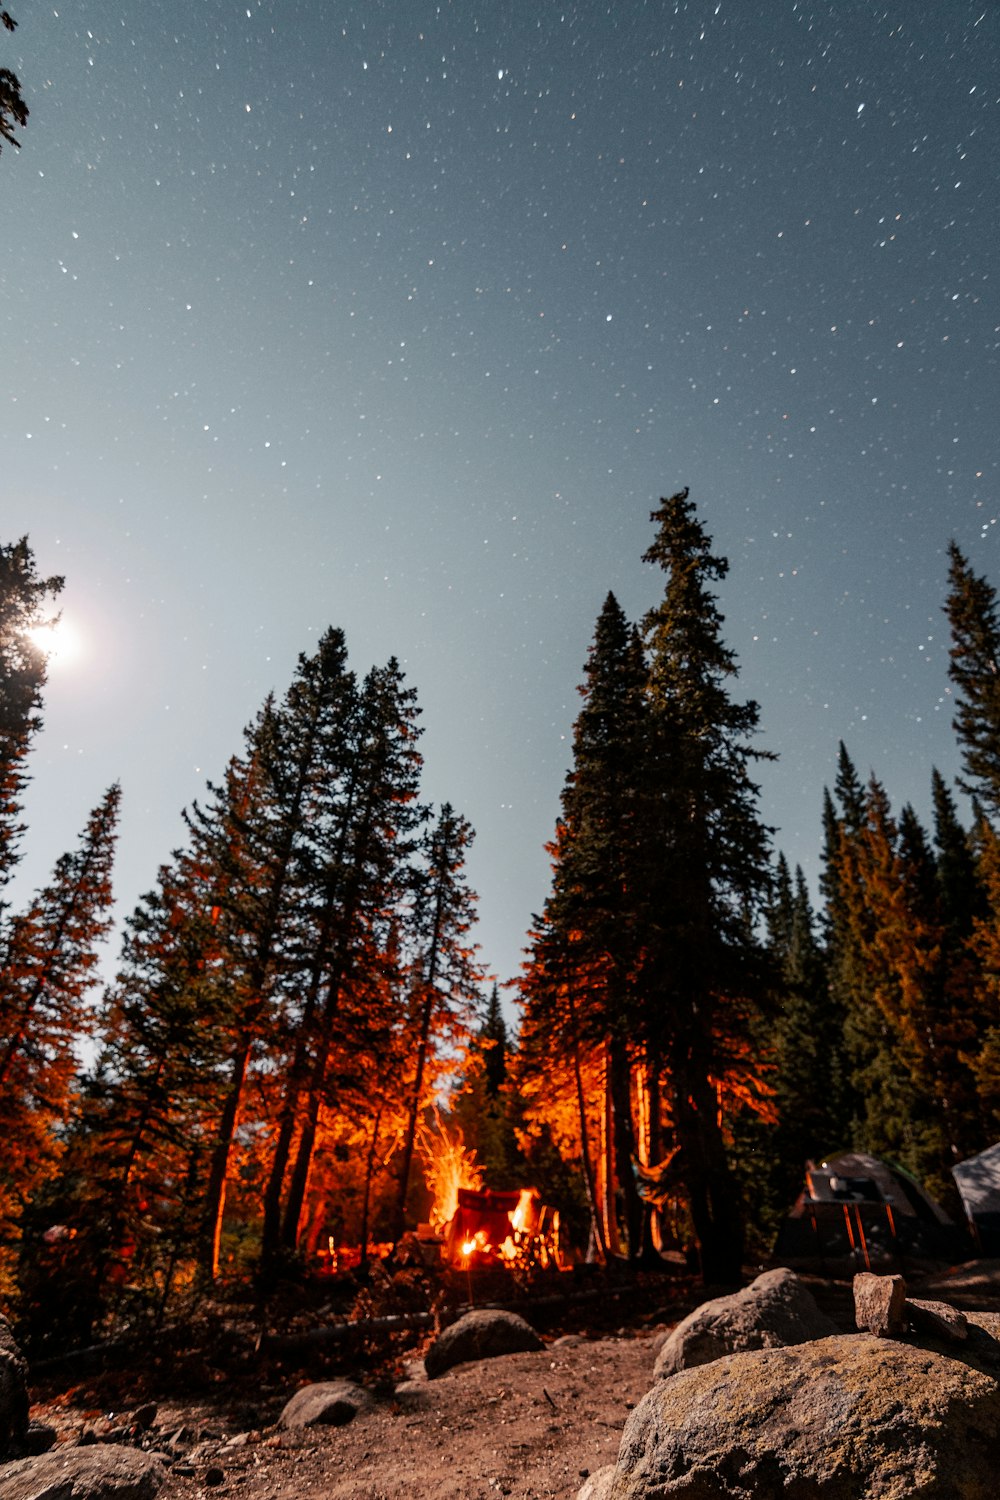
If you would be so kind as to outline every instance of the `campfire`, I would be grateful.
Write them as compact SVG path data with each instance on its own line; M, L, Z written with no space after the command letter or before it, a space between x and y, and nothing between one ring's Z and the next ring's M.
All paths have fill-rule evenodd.
M432 1126L425 1123L418 1136L418 1146L423 1160L426 1183L433 1196L427 1229L443 1238L446 1262L464 1269L530 1261L545 1266L559 1266L559 1212L543 1204L535 1188L498 1191L483 1187L483 1174L473 1152L466 1149L461 1128L446 1128L435 1110Z
M458 1192L456 1211L446 1229L446 1256L449 1261L464 1268L494 1264L512 1264L529 1258L543 1265L558 1265L558 1213L542 1203L536 1191L530 1188L508 1191L460 1188Z

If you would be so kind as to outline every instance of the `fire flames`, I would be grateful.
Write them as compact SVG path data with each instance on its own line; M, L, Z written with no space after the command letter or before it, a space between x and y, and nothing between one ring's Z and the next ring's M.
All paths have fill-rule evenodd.
M456 1215L460 1189L478 1190L482 1185L483 1172L476 1162L474 1152L466 1150L462 1131L459 1127L450 1132L436 1115L433 1128L422 1126L417 1137L418 1149L423 1160L425 1181L434 1198L429 1213L429 1221L435 1229L443 1232Z
M532 1258L543 1264L558 1264L558 1214L542 1205L534 1189L527 1188L514 1192L459 1190L456 1213L448 1228L449 1258L468 1270L474 1263L486 1264L498 1261L509 1265Z

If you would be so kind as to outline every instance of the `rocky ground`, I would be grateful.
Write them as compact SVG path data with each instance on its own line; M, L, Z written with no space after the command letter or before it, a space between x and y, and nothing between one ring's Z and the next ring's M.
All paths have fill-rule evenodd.
M543 1335L545 1349L463 1364L427 1381L420 1357L434 1336L429 1328L361 1347L290 1352L254 1359L234 1351L201 1339L197 1350L158 1342L87 1373L70 1366L31 1372L32 1418L55 1428L61 1443L121 1440L168 1455L170 1465L162 1500L207 1494L238 1495L260 1500L324 1499L379 1500L404 1494L417 1500L575 1496L587 1475L614 1460L626 1416L652 1384L658 1334L684 1315L704 1295L694 1282L656 1275L638 1285L570 1287L569 1298L553 1297L545 1285L538 1305L519 1308ZM361 1383L375 1396L374 1406L343 1427L282 1431L277 1422L290 1396L307 1383L347 1377ZM315 1331L319 1309L300 1312L290 1326Z
M272 1500L389 1500L405 1495L416 1500L576 1497L587 1476L614 1462L628 1414L651 1388L661 1336L704 1296L700 1289L659 1281L636 1295L609 1289L575 1310L533 1318L544 1333L544 1348L457 1365L433 1381L426 1378L421 1357L433 1333L416 1332L318 1358L315 1353L247 1358L246 1340L239 1356L216 1341L215 1347L159 1344L73 1380L53 1371L33 1380L33 1419L55 1428L60 1444L120 1443L164 1455L168 1471L162 1500L189 1500L211 1494ZM350 1378L364 1386L373 1400L347 1426L286 1429L278 1419L295 1391L313 1382ZM1000 1267L981 1263L920 1290L964 1305L995 1305L1000 1291ZM850 1287L807 1278L825 1313L844 1333L855 1326ZM907 1352L888 1347L887 1357L902 1358Z

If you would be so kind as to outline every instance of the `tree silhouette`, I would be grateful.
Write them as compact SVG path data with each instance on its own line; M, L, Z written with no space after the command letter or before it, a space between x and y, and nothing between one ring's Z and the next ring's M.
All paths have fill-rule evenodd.
M8 68L0 68L0 151L4 140L20 149L20 144L13 134L14 126L22 128L27 124L29 112L21 93L21 85L16 75ZM17 24L7 11L0 12L0 22L7 31L13 32Z

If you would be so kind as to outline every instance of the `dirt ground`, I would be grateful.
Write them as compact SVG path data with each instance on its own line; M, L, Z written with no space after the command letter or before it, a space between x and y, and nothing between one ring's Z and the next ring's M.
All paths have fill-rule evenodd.
M462 1365L428 1382L419 1357L431 1338L429 1329L327 1354L282 1348L265 1358L254 1353L246 1329L199 1339L183 1333L129 1353L116 1365L88 1376L48 1373L35 1384L34 1418L55 1427L60 1442L126 1439L171 1460L160 1500L200 1500L207 1495L247 1500L456 1500L555 1500L573 1500L587 1475L614 1461L627 1415L652 1385L658 1337L707 1295L696 1284L656 1279L625 1294L611 1285L588 1292L578 1307L546 1316L538 1304L522 1311L544 1335L545 1349ZM283 1431L276 1425L283 1406L304 1384L346 1378L368 1387L376 1404L346 1427ZM978 1262L913 1285L912 1290L966 1307L1000 1307L1000 1263ZM854 1326L851 1284L804 1278L823 1308L846 1331ZM306 1307L294 1327L317 1327L312 1308Z
M575 1496L587 1474L614 1460L626 1415L652 1383L655 1331L647 1329L593 1339L574 1333L548 1343L544 1352L510 1355L457 1367L433 1382L422 1378L422 1364L409 1360L402 1370L402 1392L383 1382L375 1409L345 1427L285 1432L272 1427L245 1428L245 1401L229 1404L221 1390L217 1401L195 1405L174 1399L158 1404L154 1431L143 1444L178 1453L161 1494L162 1500L191 1500L208 1494L258 1500L366 1500L495 1500L498 1495L520 1500ZM62 1437L77 1436L87 1414L66 1400L37 1405L32 1414L59 1427ZM108 1414L90 1412L89 1420L97 1428Z

